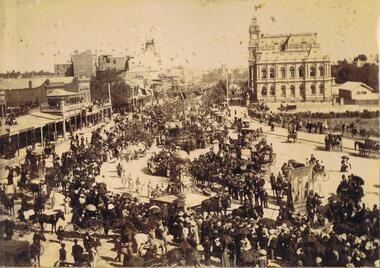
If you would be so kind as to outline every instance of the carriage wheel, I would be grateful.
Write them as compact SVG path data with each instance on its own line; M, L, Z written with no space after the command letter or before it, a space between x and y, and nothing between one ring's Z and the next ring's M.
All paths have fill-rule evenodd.
M99 237L101 237L105 235L105 233L103 227L97 226L90 226L84 230L86 231L84 232L87 232L91 234L93 234Z
M82 232L81 228L75 224L71 223L68 223L64 228L64 232L65 234L69 234L71 236L74 234L80 234L81 236Z

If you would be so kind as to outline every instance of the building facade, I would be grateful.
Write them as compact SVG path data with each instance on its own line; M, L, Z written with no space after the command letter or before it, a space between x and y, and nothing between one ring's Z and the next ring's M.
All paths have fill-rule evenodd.
M111 55L100 55L98 58L98 70L102 71L107 70L113 70L120 71L124 71L126 66L126 59L123 57L114 57Z
M71 59L73 64L73 68L74 76L81 77L90 77L95 75L96 73L96 62L97 58L95 54L94 56L89 49L80 53L79 54L77 50L71 55Z
M330 58L328 56L321 54L317 40L317 33L311 33L286 34L274 35L267 35L261 34L257 19L253 17L249 30L250 39L249 44L249 86L252 91L252 97L254 101L277 102L288 102L331 101L331 87L332 83Z
M68 63L66 64L54 64L54 74L57 76L72 76L74 75L73 70L73 65L72 63Z

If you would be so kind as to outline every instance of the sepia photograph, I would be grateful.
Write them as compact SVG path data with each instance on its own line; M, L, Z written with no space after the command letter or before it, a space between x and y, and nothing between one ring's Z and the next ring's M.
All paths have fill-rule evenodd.
M0 267L351 267L380 267L380 139L379 72L380 0L0 0Z

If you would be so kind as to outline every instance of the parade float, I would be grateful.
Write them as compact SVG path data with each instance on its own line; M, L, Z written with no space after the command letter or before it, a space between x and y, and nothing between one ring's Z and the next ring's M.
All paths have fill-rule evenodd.
M209 193L206 195L202 190L197 188L191 175L189 171L189 167L190 163L189 156L185 151L181 150L177 150L171 154L171 164L168 169L168 173L169 181L168 186L164 194L160 196L151 198L151 202L158 205L163 204L167 204L172 205L179 209L195 208L200 206L202 202L210 198L213 194Z

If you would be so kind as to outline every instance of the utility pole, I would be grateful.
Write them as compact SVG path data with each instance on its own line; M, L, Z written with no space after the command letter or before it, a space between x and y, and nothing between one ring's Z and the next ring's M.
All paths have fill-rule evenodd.
M111 116L112 114L112 106L111 93L111 89L110 82L108 82L107 89L108 87L108 92L109 102L111 106L110 110L111 108Z

